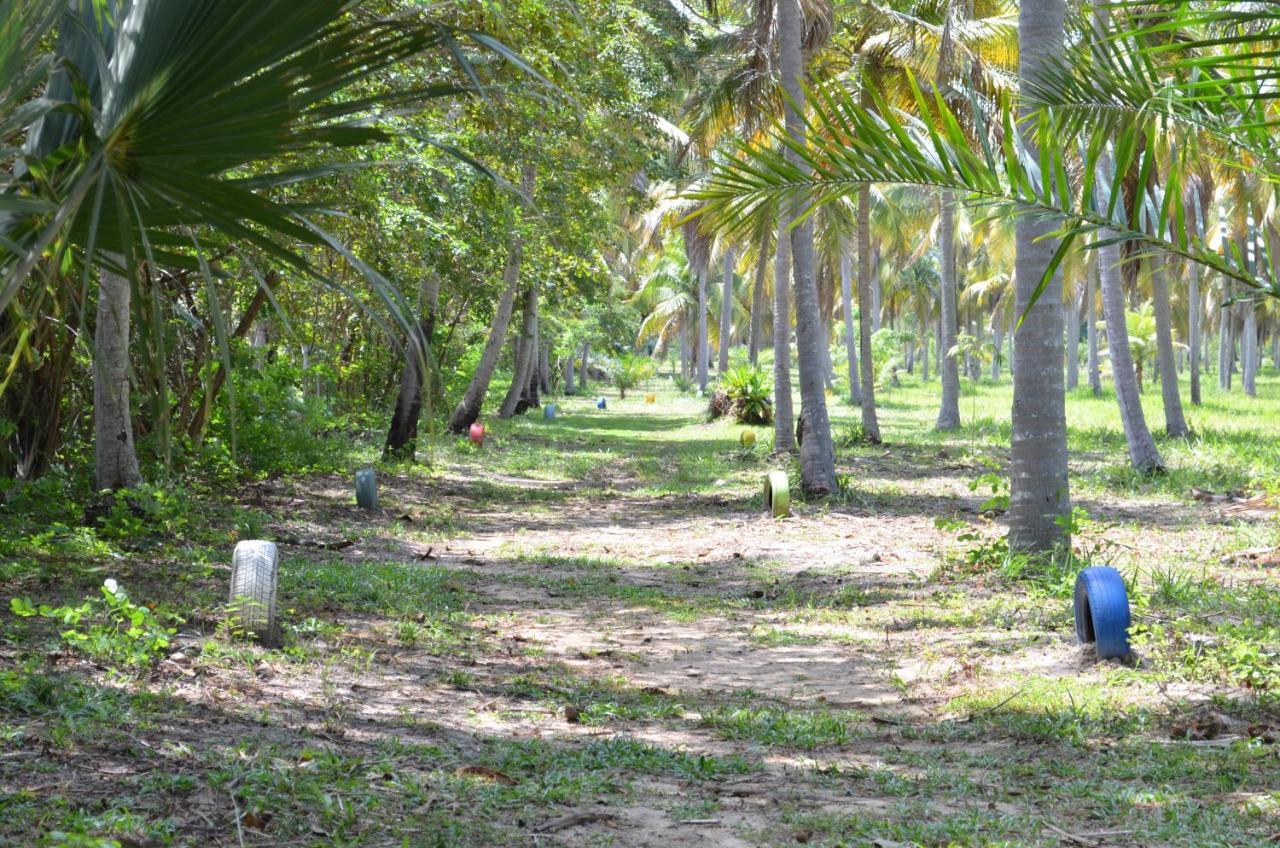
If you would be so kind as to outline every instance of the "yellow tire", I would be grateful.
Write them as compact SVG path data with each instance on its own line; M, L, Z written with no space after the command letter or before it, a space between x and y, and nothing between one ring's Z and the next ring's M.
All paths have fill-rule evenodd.
M790 513L789 508L790 495L788 478L785 471L769 471L764 480L764 490L766 506L774 518L788 517Z

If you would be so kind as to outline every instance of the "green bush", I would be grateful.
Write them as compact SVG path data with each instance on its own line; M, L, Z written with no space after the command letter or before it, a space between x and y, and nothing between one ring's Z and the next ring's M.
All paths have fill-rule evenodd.
M15 616L26 618L38 616L60 622L68 627L61 634L62 639L72 648L95 660L116 666L145 667L164 655L170 644L170 638L177 630L168 623L179 621L175 617L158 613L147 606L133 603L114 579L107 579L100 588L101 598L91 597L79 606L51 607L47 605L34 606L25 598L11 598L10 609Z
M726 371L721 380L721 387L728 397L729 403L727 413L731 415L737 423L757 425L772 424L773 416L770 396L773 389L772 381L761 368L748 365L743 365Z
M626 390L634 387L653 376L656 369L654 361L650 357L627 354L619 358L612 371L612 378L615 386L619 389L620 397L625 399Z

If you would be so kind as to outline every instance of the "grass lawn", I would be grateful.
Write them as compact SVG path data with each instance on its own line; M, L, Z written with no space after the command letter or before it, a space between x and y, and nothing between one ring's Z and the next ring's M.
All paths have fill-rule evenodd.
M759 481L774 466L799 476L793 460L771 458L766 427L752 449L739 447L740 426L705 422L705 403L653 379L654 406L641 388L597 411L592 396L558 399L559 416L493 420L483 449L442 437L419 451L429 464L379 466L380 512L355 509L350 471L376 460L377 434L342 442L348 470L212 485L197 475L92 514L60 497L56 478L15 497L0 512L0 575L5 599L21 599L0 620L0 844L56 846L495 845L1258 846L1280 839L1280 593L1275 592L1278 523L1272 510L1192 498L1191 491L1269 493L1280 483L1280 380L1268 369L1253 400L1206 384L1205 405L1187 409L1194 440L1157 439L1168 473L1140 478L1128 469L1114 399L1079 390L1068 397L1075 555L1046 563L1007 556L1000 515L985 508L1007 472L1011 394L1007 382L963 383L961 431L932 432L938 386L912 377L879 397L884 446L857 442L857 409L833 400L842 492L820 503L795 494L792 518L766 517ZM278 540L283 645L268 649L234 636L225 611L231 547L241 537ZM1102 662L1073 639L1071 592L1075 571L1085 563L1114 564L1131 583L1133 662ZM100 608L75 612L110 577L129 594L124 637ZM1157 388L1147 386L1146 415L1154 431L1163 425Z

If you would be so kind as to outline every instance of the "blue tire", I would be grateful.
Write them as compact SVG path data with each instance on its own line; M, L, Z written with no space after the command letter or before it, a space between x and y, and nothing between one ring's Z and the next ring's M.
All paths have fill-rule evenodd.
M378 509L378 500L375 473L373 469L363 469L357 472L355 482L357 504L363 509L370 511Z
M1124 579L1115 568L1102 566L1084 568L1079 574L1075 585L1074 604L1076 635L1081 644L1095 643L1099 659L1122 658L1129 656L1128 630L1130 623L1130 611Z
M553 420L556 416L556 409L555 404L549 403L544 406L544 418L548 420Z
M607 399L602 396L597 399L596 404L597 409L602 410L607 410Z

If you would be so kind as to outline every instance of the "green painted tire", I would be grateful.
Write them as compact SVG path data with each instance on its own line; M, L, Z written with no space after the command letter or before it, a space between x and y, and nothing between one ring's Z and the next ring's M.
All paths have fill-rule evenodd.
M369 468L358 470L355 479L355 487L357 503L361 508L367 511L376 511L379 506L377 492L375 471Z
M789 482L786 472L776 470L768 472L764 481L764 490L766 506L773 517L778 518L790 516L789 504L790 500Z

